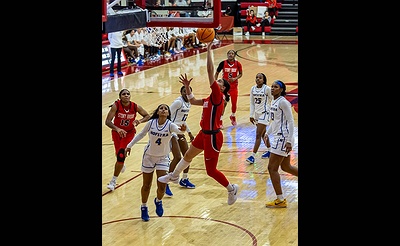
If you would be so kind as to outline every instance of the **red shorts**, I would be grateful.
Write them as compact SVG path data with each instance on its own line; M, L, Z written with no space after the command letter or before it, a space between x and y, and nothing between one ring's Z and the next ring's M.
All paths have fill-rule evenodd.
M113 139L115 150L116 155L120 149L125 149L128 144L134 137L136 132L135 131L131 131L127 132L126 137L122 138L119 135L117 131L112 130L112 141Z
M211 158L218 158L223 142L223 134L220 130L218 133L212 134L206 134L200 130L193 141L192 140L192 145L197 148L204 150L204 158L208 159Z

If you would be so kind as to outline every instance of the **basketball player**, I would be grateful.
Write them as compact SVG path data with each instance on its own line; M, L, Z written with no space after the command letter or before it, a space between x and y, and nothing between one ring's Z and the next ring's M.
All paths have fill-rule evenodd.
M238 81L242 76L242 64L235 59L237 53L233 50L229 50L227 53L227 59L220 62L216 70L215 74L214 79L217 80L220 72L222 72L222 77L230 83L230 88L229 92L231 99L231 113L230 117L231 123L234 127L237 123L235 114L237 110L238 98ZM226 105L225 103L224 112Z
M190 142L193 141L194 137L190 130L190 129L186 122L189 114L191 105L187 97L186 90L185 86L182 86L180 90L181 96L175 99L173 103L170 105L171 115L171 121L178 125L185 124L186 126L186 131L190 139ZM179 157L175 153L172 161L171 161L169 169L171 173L175 168L178 162L180 161L181 157L180 152L183 156L189 147L185 136L185 132L181 132L173 137L178 141L172 141L172 148L176 146L179 150ZM194 189L195 185L190 182L188 177L189 165L183 172L183 177L179 182L180 186L187 188ZM174 196L170 189L169 185L167 184L165 193L169 196Z
M165 104L160 104L154 112L140 133L137 134L127 146L125 150L126 156L129 156L133 145L134 145L144 137L148 132L149 139L148 143L145 147L145 151L143 155L141 171L142 171L143 181L141 189L141 199L142 203L141 208L141 217L143 221L149 221L149 217L147 203L152 183L154 170L156 170L157 178L168 173L170 161L169 154L171 150L170 143L173 131L177 134L186 130L186 125L183 124L179 127L174 123L170 119L171 112L169 106ZM163 211L162 199L166 188L164 183L157 182L157 194L154 200L156 207L156 213L160 218L163 214L164 210Z
M141 106L135 103L130 100L131 96L129 89L122 89L119 93L119 99L112 104L106 118L105 123L108 127L112 129L111 133L117 159L117 160L114 166L114 171L113 176L107 187L109 189L112 191L114 190L116 185L116 181L120 173L125 171L125 149L127 145L134 137L136 132L136 128L138 124L149 121L150 115ZM139 113L143 118L139 120L136 119L136 114Z
M250 93L250 122L256 125L256 138L254 143L253 150L251 154L246 160L249 164L254 164L255 160L255 156L258 150L261 143L261 140L265 134L267 125L269 124L269 113L270 103L272 99L271 88L267 84L267 79L265 74L261 73L257 73L255 80L256 84L251 88ZM262 159L268 158L270 154L269 149L269 142L263 142L267 147L267 151L262 154Z
M206 98L200 99L195 98L190 88L190 83L193 78L188 79L186 74L180 76L180 82L185 86L188 99L192 105L202 106L203 109L200 123L201 129L180 161L173 172L158 178L158 181L165 183L171 182L178 183L180 173L189 166L194 157L195 157L204 151L204 159L207 174L228 190L228 198L227 202L229 206L235 203L237 199L237 194L239 188L237 184L231 184L224 174L216 168L217 166L220 152L223 142L223 134L220 129L221 129L222 120L221 119L224 108L224 97L229 97L228 93L230 86L229 82L223 79L214 80L214 68L211 50L212 42L207 44L207 68L209 84L212 91L210 95Z
M281 167L282 171L298 176L298 170L297 166L292 166L290 163L290 152L292 149L294 142L294 120L291 107L291 103L284 97L286 94L286 86L281 80L275 80L271 86L271 93L273 97L270 109L270 125L266 131L264 138L265 141L270 141L271 145L270 152L271 152L268 165L268 169L274 190L277 196L277 198L273 201L266 203L266 207L273 208L287 208L287 202L283 195L281 184L280 175L278 171L279 167ZM269 140L269 136L271 136L271 141Z

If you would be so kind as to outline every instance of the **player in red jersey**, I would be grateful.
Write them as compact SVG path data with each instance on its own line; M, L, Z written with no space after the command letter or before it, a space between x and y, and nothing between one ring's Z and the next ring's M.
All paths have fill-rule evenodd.
M229 50L227 53L227 59L220 62L215 72L214 79L217 80L221 71L222 73L222 78L226 80L230 83L230 88L229 92L231 99L231 114L230 116L231 124L235 126L237 124L235 114L237 110L238 98L238 79L242 77L242 64L235 59L237 53L233 50ZM226 103L225 106L226 108Z
M112 191L114 190L116 185L116 181L120 173L125 171L125 167L124 162L126 157L125 154L125 149L128 143L132 140L136 133L136 126L141 123L149 120L150 116L146 110L145 110L139 105L135 103L130 100L131 97L129 89L122 89L119 93L119 99L114 102L110 107L111 107L106 118L105 123L108 127L112 129L111 133L117 159L116 163L115 163L113 176L107 187L109 189ZM135 119L138 112L143 118L139 120Z
M185 153L183 158L179 161L173 172L158 178L159 182L167 183L171 181L175 183L179 182L179 176L182 171L189 166L194 157L204 151L204 159L207 174L227 189L228 193L228 205L232 205L237 199L237 193L239 188L237 184L231 184L223 173L217 169L217 166L220 152L223 142L223 133L220 131L222 123L222 117L224 109L224 102L229 96L228 92L230 87L229 82L223 79L214 80L214 67L211 52L212 41L207 45L207 68L209 84L212 91L209 97L201 99L196 99L193 94L190 88L190 83L193 78L188 79L186 74L184 75L180 74L180 82L185 86L188 99L192 105L198 105L203 107L201 120L200 123L201 129L191 144L189 148Z

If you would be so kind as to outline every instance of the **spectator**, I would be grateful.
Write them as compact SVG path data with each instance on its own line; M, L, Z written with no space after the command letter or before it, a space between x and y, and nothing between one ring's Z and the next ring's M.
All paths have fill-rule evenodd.
M185 7L190 5L191 1L192 0L176 0L175 5L176 6L183 6ZM185 11L179 11L180 15L180 17L190 17L190 13L189 13Z
M257 18L255 14L253 9L248 9L246 10L247 14L246 19L245 21L247 26L247 32L244 34L247 36L251 35L249 34L250 28L254 31L257 23Z
M263 17L262 15L261 28L262 32L262 36L265 36L265 26L270 26L271 24L271 16L269 15L268 8L264 13Z
M133 58L128 60L132 63L139 57L138 48L140 47L140 43L137 43L134 39L134 33L135 33L134 29L128 31L127 32L124 37L126 41L126 46L124 46L124 50L128 55L129 56Z
M110 66L109 71L110 69L110 77L113 78L114 76L114 72L115 56L117 56L117 72L118 76L122 76L123 75L122 70L121 59L121 55L124 44L123 43L123 37L124 31L116 31L118 32L114 32L108 33L108 39L110 43L111 57Z
M230 16L232 14L232 10L230 6L228 5L224 13L224 16Z
M277 8L276 4L276 0L267 0L266 2L268 5L268 9L269 15L270 15L272 19L276 19L276 12Z

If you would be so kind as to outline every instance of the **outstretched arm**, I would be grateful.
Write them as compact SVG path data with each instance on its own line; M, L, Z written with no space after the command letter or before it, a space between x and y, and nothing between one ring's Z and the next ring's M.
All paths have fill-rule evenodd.
M214 67L213 60L211 52L211 46L214 44L211 42L207 44L207 69L209 81L210 86L214 83L215 79L214 75Z
M192 93L192 92L190 88L190 82L191 82L193 78L188 79L187 76L186 72L183 76L182 73L179 78L181 83L185 86L187 97L188 95L189 102L193 105L203 105L203 100L201 99L196 99Z

